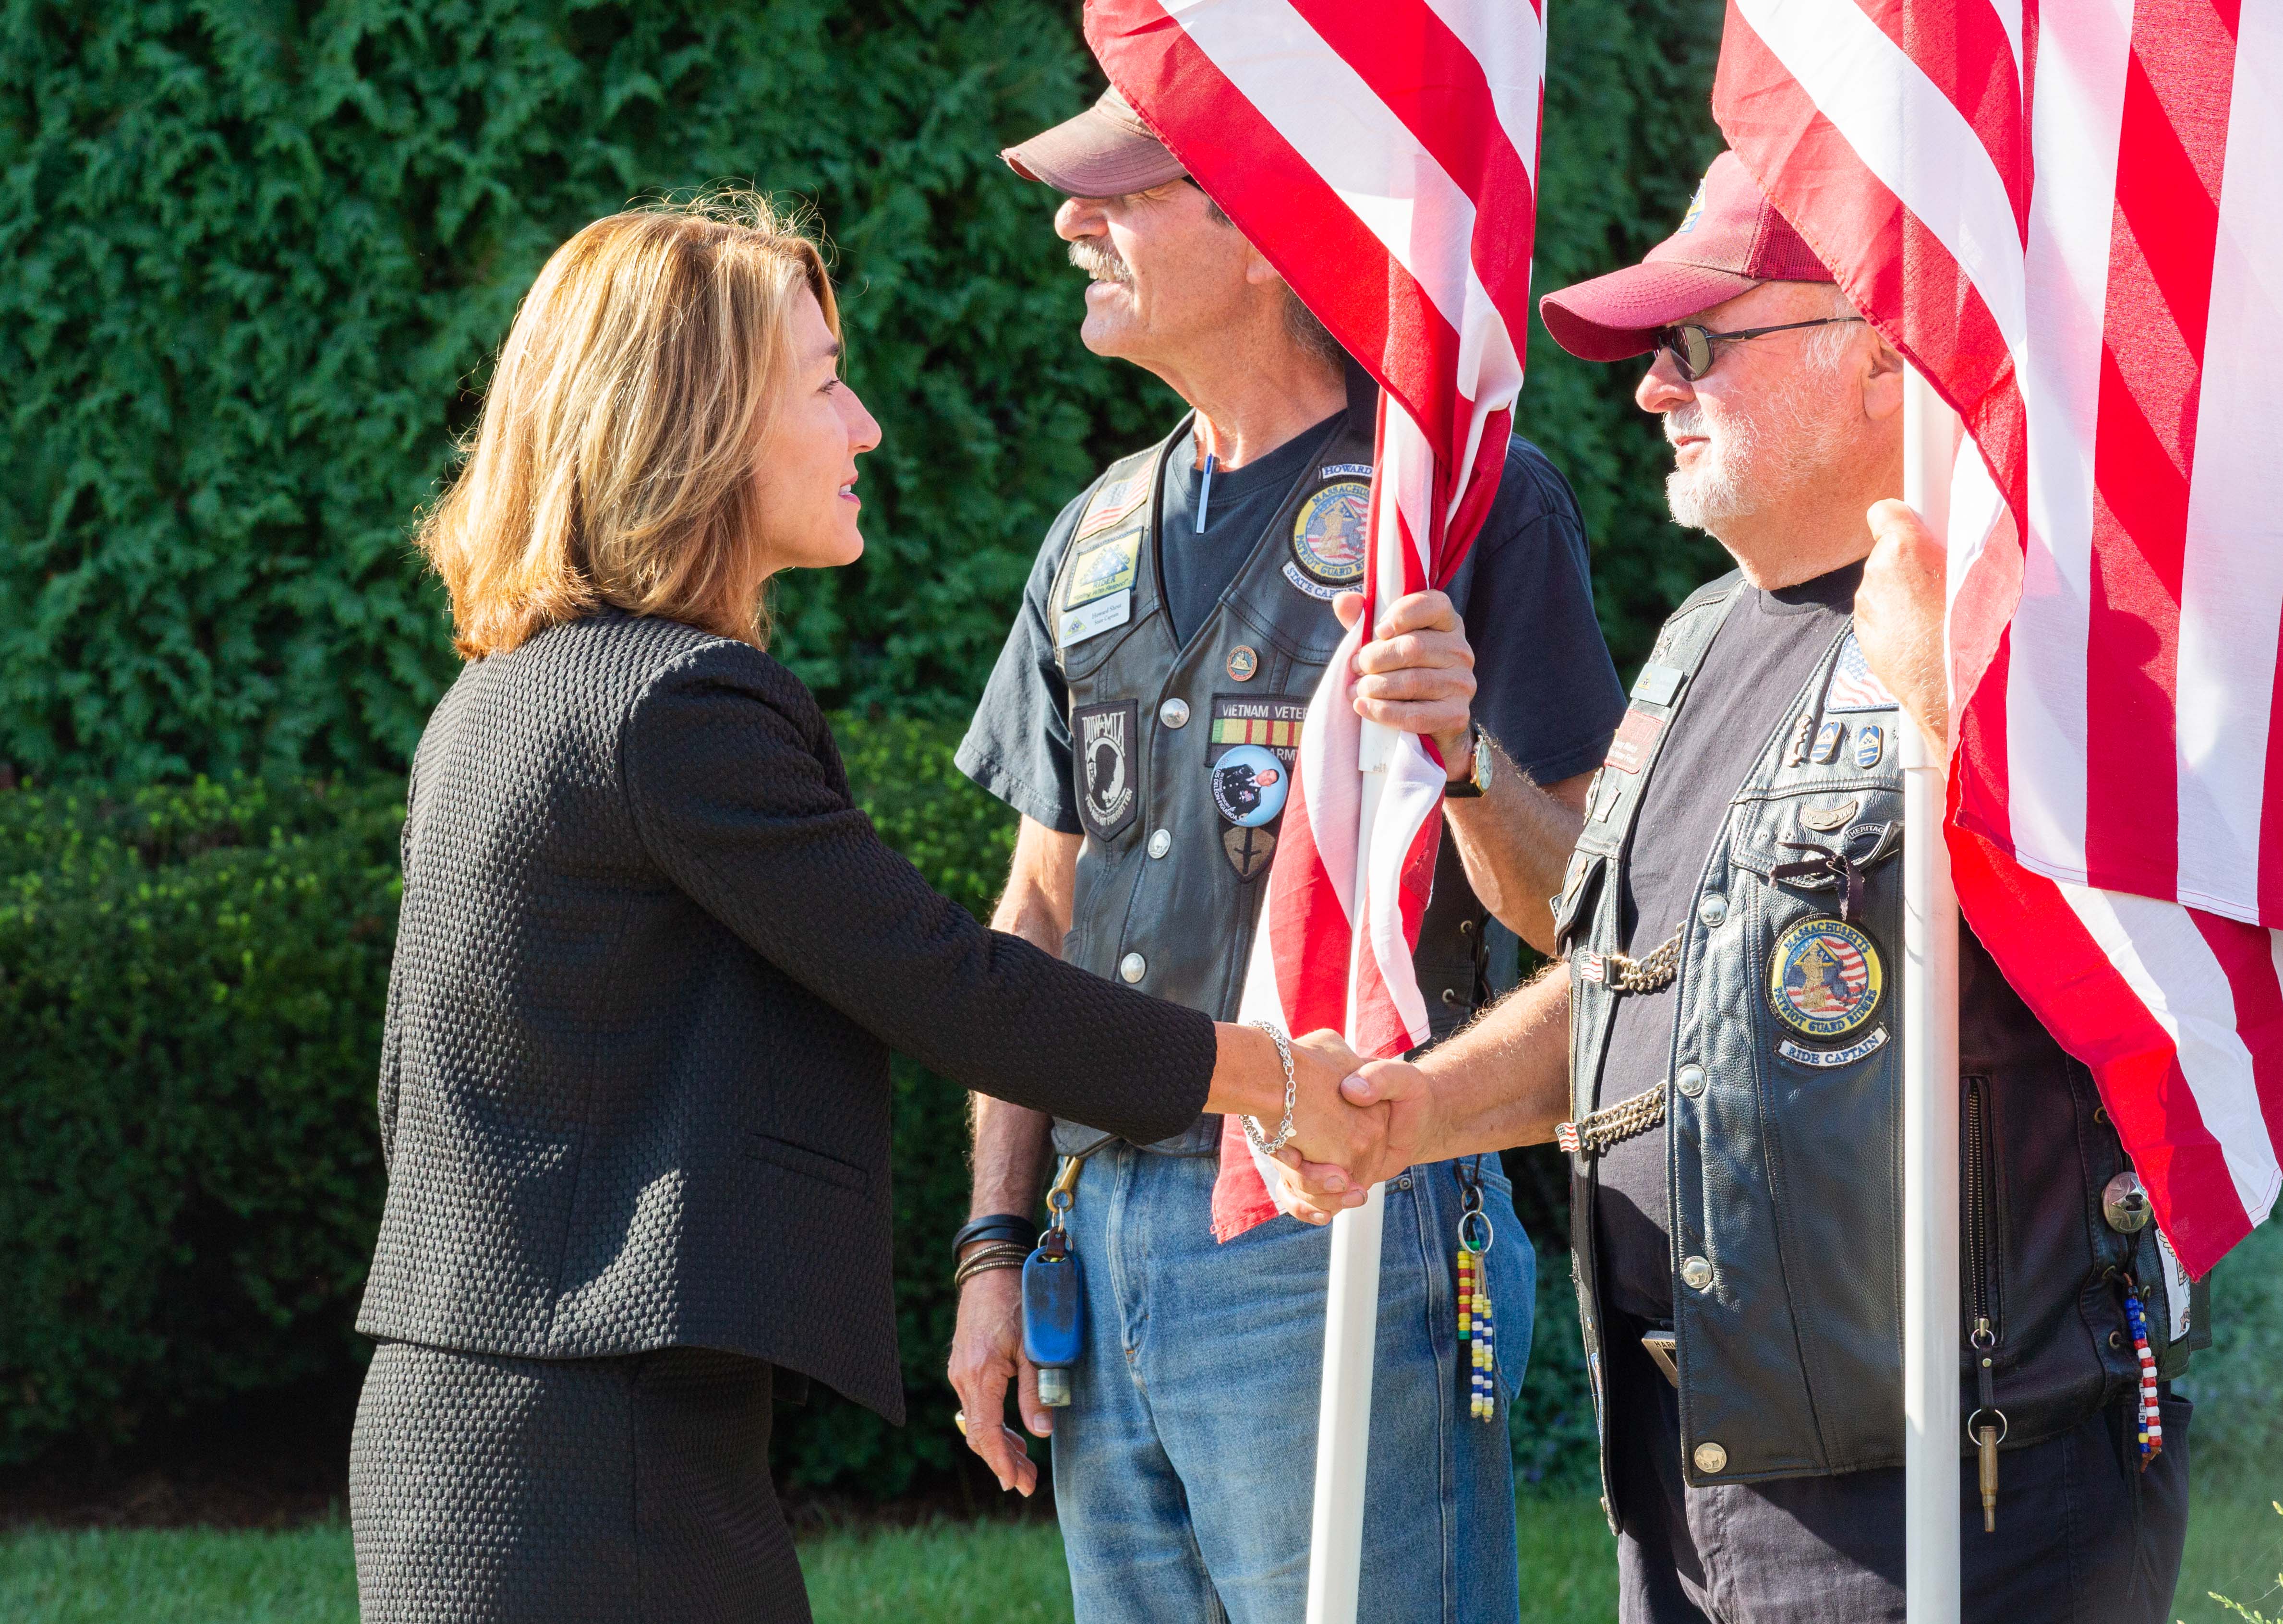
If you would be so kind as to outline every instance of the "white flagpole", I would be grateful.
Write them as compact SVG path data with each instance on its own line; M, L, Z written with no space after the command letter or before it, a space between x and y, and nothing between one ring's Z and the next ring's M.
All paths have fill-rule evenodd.
M1364 1207L1341 1211L1333 1218L1305 1624L1354 1624L1357 1616L1384 1216L1384 1185L1375 1185ZM1398 735L1391 727L1367 720L1360 724L1361 812L1352 896L1364 898L1371 838Z
M1905 778L1903 1067L1903 1350L1905 1436L1906 1603L1908 1624L1956 1624L1960 1616L1960 1496L1958 999L1958 911L1943 834L1947 767L1905 716L1897 731ZM1957 416L1913 367L1906 375L1905 497L1939 537L1946 533Z

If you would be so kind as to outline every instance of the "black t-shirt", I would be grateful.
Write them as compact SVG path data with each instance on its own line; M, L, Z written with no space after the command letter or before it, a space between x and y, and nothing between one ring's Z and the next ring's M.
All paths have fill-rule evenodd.
M1337 428L1342 413L1318 423L1266 455L1233 470L1216 466L1205 497L1206 527L1202 535L1194 526L1204 476L1194 453L1180 446L1166 459L1161 511L1162 594L1174 641L1184 645L1212 612L1296 482Z
M1795 587L1766 592L1746 587L1722 626L1681 703L1644 793L1621 883L1623 952L1642 957L1681 929L1733 798L1776 731L1794 714L1796 698L1851 618L1862 565L1856 563ZM1662 1126L1608 1148L1600 1158L1596 1240L1609 1307L1646 1321L1670 1321L1672 1305L1665 1132ZM1659 992L1621 996L1612 1021L1599 1101L1605 1108L1664 1085L1671 1061L1676 999L1671 985Z
M1588 772L1601 759L1625 703L1594 613L1584 524L1568 483L1537 448L1516 436L1510 443L1498 494L1465 563L1449 588L1477 657L1474 716L1524 772L1541 785ZM1048 598L1085 502L1081 493L1051 524L1025 587L1022 606L957 755L956 765L985 789L1044 826L1068 834L1082 832L1074 796L1067 688L1058 666ZM1204 537L1193 526L1198 471L1179 447L1169 460L1162 526L1163 593L1178 637L1192 637L1249 556L1301 470L1335 429L1327 422L1235 472L1215 470Z

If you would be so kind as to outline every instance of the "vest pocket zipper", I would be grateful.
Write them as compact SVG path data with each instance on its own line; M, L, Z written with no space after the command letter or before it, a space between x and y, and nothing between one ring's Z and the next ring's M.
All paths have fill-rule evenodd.
M1994 1403L1994 1355L1998 1339L1995 1296L1991 1278L1994 1224L1989 1084L1984 1076L1964 1078L1960 1138L1964 1162L1962 1243L1971 1328L1968 1340L1975 1366L1977 1405L1967 1421L1967 1434L1977 1447L1980 1488L1985 1533L1994 1532L1999 1446L2007 1427L2006 1418Z

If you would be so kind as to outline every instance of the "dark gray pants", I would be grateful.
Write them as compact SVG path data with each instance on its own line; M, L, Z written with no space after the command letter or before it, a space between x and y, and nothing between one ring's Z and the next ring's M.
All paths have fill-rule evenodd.
M809 1624L810 1614L791 1541L767 1472L772 1367L752 1359L693 1348L605 1359L538 1362L384 1342L377 1350L360 1403L351 1453L351 1509L362 1620L379 1624Z
M1635 1347L1609 1361L1613 1493L1624 1526L1619 1542L1620 1620L1632 1624L1904 1624L1904 1474L1900 1468L1692 1489L1682 1481L1677 1392ZM1960 1465L1963 1620L1974 1624L2166 1624L2186 1529L2189 1402L2166 1395L2162 1405L2166 1448L2145 1473L2139 1468L2122 1405L2091 1416L2067 1434L2002 1454L1995 1534L1983 1533L1976 1464Z

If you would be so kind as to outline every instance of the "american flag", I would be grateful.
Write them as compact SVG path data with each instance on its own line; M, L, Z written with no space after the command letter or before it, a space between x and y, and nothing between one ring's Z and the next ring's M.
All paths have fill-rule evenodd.
M2248 0L1730 0L1714 110L1734 151L1863 310L1961 414L1948 540L1953 749L1949 844L1961 907L2014 985L2064 1045L2089 1065L2181 1263L2199 1276L2272 1209L2283 1167L2283 734L2273 726L2283 611L2283 531L2265 348L2283 307L2283 4Z
M1367 1057L1400 1053L1429 1037L1428 1012L1410 963L1433 871L1445 771L1430 745L1402 734L1389 752L1375 811L1364 789L1364 752L1380 750L1352 710L1350 659L1381 610L1402 595L1445 583L1462 561L1496 492L1523 368L1543 74L1542 0L1087 0L1086 35L1113 82L1174 155L1383 389L1360 626L1342 644L1312 701L1239 1014L1297 1033L1334 1028ZM1232 1118L1214 1198L1214 1232L1225 1239L1276 1215L1266 1182Z

